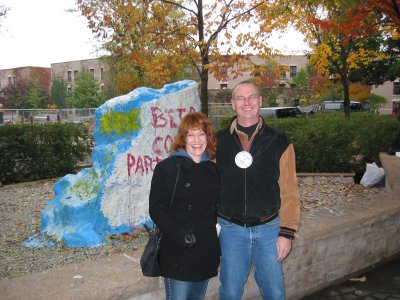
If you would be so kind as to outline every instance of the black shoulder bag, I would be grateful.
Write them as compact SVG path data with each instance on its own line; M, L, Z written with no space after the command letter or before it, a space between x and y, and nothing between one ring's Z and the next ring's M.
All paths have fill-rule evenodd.
M145 225L146 230L149 234L149 239L146 245L140 260L141 269L144 276L155 277L160 276L160 268L158 256L159 256L159 250L162 233L157 226L152 230ZM174 187L170 203L170 209L171 209L180 172L180 164L176 164L178 169Z

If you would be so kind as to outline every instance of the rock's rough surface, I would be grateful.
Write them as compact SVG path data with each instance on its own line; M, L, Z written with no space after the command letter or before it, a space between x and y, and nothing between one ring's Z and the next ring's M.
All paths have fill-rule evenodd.
M189 112L199 110L200 106L196 82L188 80L166 85L161 89L139 88L126 95L111 99L95 110L95 125L94 134L95 146L92 153L93 166L83 170L75 175L70 174L65 176L55 184L53 188L56 195L46 206L42 214L42 222L41 231L64 242L68 247L94 247L105 243L107 236L131 231L131 229L146 222L150 222L148 214L148 195L152 174L156 163L168 156L168 151L182 117Z

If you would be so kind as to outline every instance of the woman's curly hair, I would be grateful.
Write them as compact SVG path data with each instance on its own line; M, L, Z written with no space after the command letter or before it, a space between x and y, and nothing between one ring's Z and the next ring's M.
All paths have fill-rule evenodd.
M187 114L183 117L179 126L178 131L172 143L171 147L171 151L179 151L186 148L186 140L187 134L189 130L198 129L202 130L206 134L207 138L207 144L205 152L207 153L210 159L214 159L216 154L216 145L217 145L215 132L211 124L206 115L200 112L192 112Z

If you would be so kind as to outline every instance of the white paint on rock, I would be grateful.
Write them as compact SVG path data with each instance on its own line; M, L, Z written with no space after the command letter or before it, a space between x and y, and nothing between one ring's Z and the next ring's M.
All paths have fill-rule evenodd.
M157 158L161 160L167 157L169 153L167 151L175 134L181 117L192 109L199 110L197 84L179 93L167 95L153 102L143 104L140 115L142 129L138 136L132 140L132 144L130 149L124 153L121 153L115 161L115 166L112 173L108 179L105 186L102 198L101 207L104 214L108 219L110 225L115 226L119 226L126 223L132 227L143 223L149 218L148 213L148 199L153 169L156 163L153 161L150 168L146 164L143 159L145 156L149 157L153 160ZM129 154L135 158L135 164L132 166L129 177L127 163ZM158 119L156 125L152 112L156 106L156 112L162 114L162 119ZM161 138L163 139L156 143L156 148L161 151L161 156L154 153L153 145L156 138ZM142 158L143 168L138 167L137 161ZM181 115L179 110L183 108L187 111ZM167 138L167 148L163 145ZM166 124L163 128L160 126Z

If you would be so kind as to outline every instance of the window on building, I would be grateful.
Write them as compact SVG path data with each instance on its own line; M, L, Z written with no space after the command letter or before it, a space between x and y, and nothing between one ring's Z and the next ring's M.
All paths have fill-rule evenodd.
M74 82L77 78L78 76L78 70L74 70Z
M67 82L72 82L72 71L68 71L67 74Z
M393 85L393 95L400 95L400 82L394 82Z
M101 81L103 81L104 71L103 67L101 67L100 73Z
M293 78L297 76L297 66L290 66L290 78Z
M280 78L282 79L286 79L286 71L284 67L282 66L279 67L280 73Z
M227 89L228 87L227 83L220 83L220 89Z
M91 68L90 71L91 75L92 73L93 78L95 78L95 72L94 68Z
M228 71L226 66L221 66L220 68L220 72L224 74L227 74L227 70Z
M14 76L8 76L8 83L11 84L15 84L16 82L16 77Z

